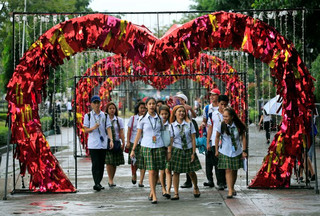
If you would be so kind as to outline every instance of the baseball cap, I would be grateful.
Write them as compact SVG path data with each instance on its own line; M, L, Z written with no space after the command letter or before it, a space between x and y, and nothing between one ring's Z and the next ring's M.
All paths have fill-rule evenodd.
M211 90L210 93L213 94L220 95L221 93L219 89L215 88Z
M100 103L101 100L99 96L98 95L94 95L91 99L91 103L95 101L99 101Z

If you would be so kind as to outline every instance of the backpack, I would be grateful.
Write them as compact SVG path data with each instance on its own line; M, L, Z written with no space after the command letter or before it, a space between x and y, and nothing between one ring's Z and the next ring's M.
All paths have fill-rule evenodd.
M205 109L206 119L208 119L208 115L209 109L210 104L209 104L205 106Z
M200 134L199 133L199 128L197 122L193 119L191 119L192 122L194 126L196 133L196 138L198 138Z
M205 106L205 113L207 121L209 116L210 117L211 112L210 114L208 114L209 110L209 108L210 104L209 104ZM205 126L204 128L203 126L202 131L203 136L207 137L205 136L207 136L207 131Z

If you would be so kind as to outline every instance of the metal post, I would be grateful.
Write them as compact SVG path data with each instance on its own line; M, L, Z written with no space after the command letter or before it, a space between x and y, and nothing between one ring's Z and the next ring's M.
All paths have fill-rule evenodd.
M311 120L312 130L312 134L311 138L312 140L312 144L314 148L314 156L313 154L314 159L312 160L314 160L314 164L315 180L315 193L318 194L319 194L318 180L317 171L316 153L315 139L314 132L314 115L312 110L312 116L311 114L312 119Z
M76 84L77 78L78 77L74 76L74 120L73 124L74 128L74 152L75 168L75 186L77 189L77 133L76 135L77 130L76 123L77 123L77 119L76 112L77 114L76 105Z
M247 84L247 80L246 78L247 74L245 74L248 72L245 72L244 74L243 72L244 80L245 96L245 102L246 106L245 111L246 118L245 119L245 123L249 122L248 121L248 93ZM249 158L249 125L247 125L246 139L247 149L247 157L246 164L247 162L246 179L246 184L248 187L249 182L248 175L249 168L248 164Z
M11 31L13 31L12 35L13 34L12 41L13 53L12 51L13 55L13 72L15 69L15 63L16 65L15 58L15 54L16 56L15 51L15 14L14 11L12 15L13 19L13 30ZM12 149L13 153L13 191L15 191L15 171L14 154L14 145L13 147L13 151ZM9 129L11 133L11 126L9 126ZM19 56L19 53L18 54Z
M7 200L7 188L8 178L8 174L9 158L9 153L10 147L9 149L11 134L11 114L9 114L8 131L7 144L7 148L6 163L6 167L5 180L5 184L4 195L3 200Z

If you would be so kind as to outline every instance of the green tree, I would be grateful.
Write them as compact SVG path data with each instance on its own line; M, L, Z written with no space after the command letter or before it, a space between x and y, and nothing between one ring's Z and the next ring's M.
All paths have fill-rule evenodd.
M312 76L317 80L314 83L315 89L314 93L316 98L316 102L319 103L320 103L320 54L319 54L316 59L312 64L311 68L311 72Z
M0 62L1 82L0 93L6 92L6 86L13 73L13 69L12 67L14 59L12 55L13 51L12 36L12 16L11 11L20 12L24 11L24 1L20 0L0 0ZM28 13L46 12L51 13L68 12L72 13L77 12L88 12L93 11L88 7L91 0L67 0L69 1L61 0L27 0L26 8ZM33 38L33 32L28 30L26 27L26 38ZM16 60L15 65L18 64L19 54L16 49L16 54L15 58ZM33 29L33 21L29 21L29 27ZM27 18L31 20L31 17ZM34 41L28 41L31 43ZM18 44L15 45L18 47Z

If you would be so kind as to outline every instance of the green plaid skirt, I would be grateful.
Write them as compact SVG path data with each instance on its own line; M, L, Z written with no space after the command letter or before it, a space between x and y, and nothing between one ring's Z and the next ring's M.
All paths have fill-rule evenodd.
M185 150L185 151L181 149L173 147L172 150L172 154L170 162L171 164L171 170L178 173L185 173L194 172L199 170L202 168L199 160L196 154L193 162L191 162L191 156L193 151L192 148L190 149Z
M136 147L135 152L134 150L136 159L136 164L139 170L140 169L144 169L144 167L142 163L141 164L142 159L141 161L141 156L140 152L141 146L139 143ZM130 143L130 146L128 156L128 164L131 165L131 159L130 154L132 150L133 146L133 143Z
M166 164L165 169L167 169L171 171L172 169L171 162L169 161L170 162L166 161Z
M107 150L105 161L105 164L109 165L118 166L124 164L125 164L123 152L121 149L121 151L117 153L112 153L114 152L110 151Z
M165 163L166 159L165 154L165 148L150 148L142 146L141 147L140 152L141 156L140 158L142 163L146 170L161 170L165 169Z
M218 168L221 169L226 169L237 170L244 167L243 166L242 154L239 155L235 157L229 157L221 153L219 153L218 158L219 158L218 163Z

